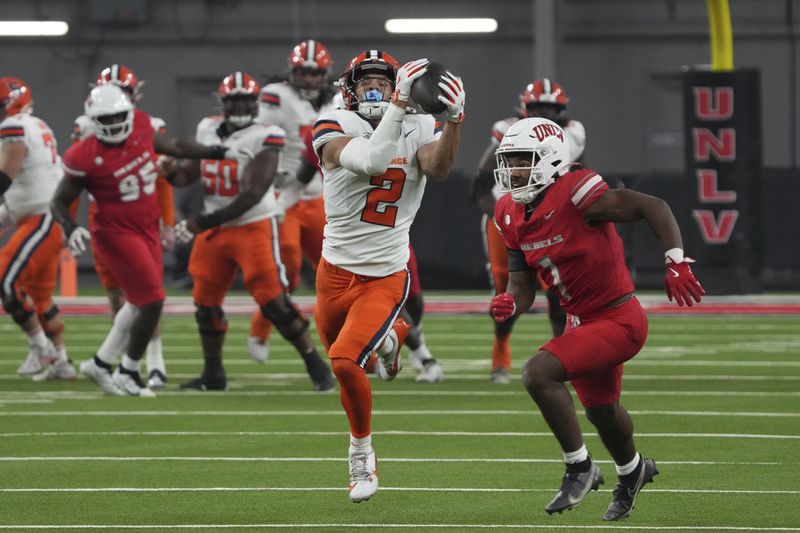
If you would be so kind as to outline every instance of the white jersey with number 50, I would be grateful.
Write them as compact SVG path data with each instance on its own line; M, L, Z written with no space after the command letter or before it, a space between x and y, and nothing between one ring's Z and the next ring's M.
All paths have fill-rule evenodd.
M282 149L284 145L284 131L276 126L266 127L255 123L231 133L227 132L224 118L220 116L212 116L204 119L198 124L196 138L199 143L210 145L221 145L246 149L255 155L268 148ZM249 160L245 159L233 159L219 160L203 159L200 163L201 176L205 186L204 207L207 213L228 206L239 193L241 180ZM224 224L225 227L240 226L275 215L276 204L274 186L271 186L258 203L240 216Z
M52 131L45 122L27 113L20 113L5 118L0 124L0 143L21 142L25 144L27 152L23 165L4 196L6 205L13 221L16 222L27 216L46 212L55 191L63 175L60 158L57 151L56 141Z
M429 115L407 114L403 122L402 131L395 154L386 173L380 176L360 175L342 167L323 169L324 186L323 191L326 219L322 256L330 263L360 275L380 277L387 276L405 268L409 258L409 230L421 203L427 178L422 174L416 156L417 150L425 144L438 140L440 133L436 130L435 119ZM314 149L319 154L323 145L336 138L344 136L369 138L374 131L372 124L353 111L337 110L320 116L313 130Z

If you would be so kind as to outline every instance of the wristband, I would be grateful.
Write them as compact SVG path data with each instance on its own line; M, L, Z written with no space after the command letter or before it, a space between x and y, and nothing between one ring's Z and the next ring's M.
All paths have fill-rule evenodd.
M196 220L199 225L203 231L220 225L222 224L222 217L218 210L213 212L204 214L199 214Z
M683 249L675 247L670 249L665 252L665 262L667 263L671 261L672 263L677 264L684 262L684 253Z
M229 147L222 145L216 145L210 146L212 154L210 159L221 160L225 159L225 155Z
M0 170L0 195L4 194L12 184L12 180L10 176L4 172L5 171Z

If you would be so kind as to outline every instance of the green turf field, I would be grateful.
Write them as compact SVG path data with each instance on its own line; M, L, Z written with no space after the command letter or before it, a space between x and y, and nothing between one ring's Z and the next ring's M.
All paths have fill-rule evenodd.
M538 315L519 320L513 339L515 373L509 387L488 383L491 322L484 316L428 316L424 322L428 343L445 368L446 382L434 385L417 384L409 367L393 383L374 382L374 444L378 455L381 490L369 502L353 505L347 495L347 423L337 394L313 394L300 360L280 338L273 341L270 361L261 366L246 355L247 318L232 317L226 352L230 392L184 394L176 384L195 376L201 367L196 329L192 317L167 317L163 334L171 387L156 399L106 398L88 380L36 384L13 375L26 352L26 341L6 316L0 323L0 529L52 529L73 524L72 530L136 530L252 529L348 531L359 530L465 531L513 527L542 531L728 531L800 531L800 316L651 317L649 343L626 369L622 401L633 415L640 451L656 458L661 474L641 493L633 516L617 525L601 521L615 481L613 464L583 416L587 444L606 477L606 484L577 510L549 517L542 509L559 486L563 468L558 447L520 383L518 369L534 347L547 339L546 317ZM74 361L89 357L107 331L109 319L67 317L67 345Z

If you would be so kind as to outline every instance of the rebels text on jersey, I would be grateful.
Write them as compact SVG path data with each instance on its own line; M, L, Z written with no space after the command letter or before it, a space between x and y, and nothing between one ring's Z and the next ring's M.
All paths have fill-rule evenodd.
M63 162L67 178L84 180L87 189L95 199L98 209L93 221L92 231L132 231L154 237L158 241L160 209L155 193L158 174L155 163L154 142L155 133L151 124L151 117L143 111L135 110L133 131L121 145L113 146L102 143L93 134L71 146L64 155Z
M12 142L23 142L27 149L27 154L21 168L4 196L6 205L13 221L19 221L27 216L46 212L55 190L63 174L60 158L57 151L56 141L52 131L45 122L27 113L21 113L4 118L0 124L0 146Z
M223 117L218 116L204 118L198 125L195 139L200 143L211 145L220 145L245 149L255 155L269 148L281 150L285 145L284 131L276 126L266 127L255 123L231 133L228 132ZM249 160L245 159L233 159L219 160L203 159L200 163L200 170L204 185L204 208L207 213L223 208L232 202L239 192L240 183ZM239 226L267 218L275 215L276 203L273 185L264 195L258 203L236 219L226 222L223 226L228 227Z
M495 221L510 251L522 252L528 267L537 271L547 283L558 291L562 307L572 315L580 316L598 310L610 302L635 290L624 260L623 244L613 223L606 222L591 226L584 222L584 211L609 189L607 183L594 171L579 167L558 178L555 183L545 190L544 197L531 213L526 212L526 206L514 203L510 194L506 194L497 202L494 213Z
M427 178L422 174L416 155L419 148L425 144L435 141L441 136L431 115L407 115L404 119L396 153L384 174L379 176L360 175L341 166L333 169L323 169L324 183L323 193L326 219L322 255L329 263L361 275L381 277L390 275L405 268L409 258L409 230L421 202ZM318 155L325 144L338 137L370 137L374 131L372 124L353 111L337 110L320 116L313 130L313 146Z

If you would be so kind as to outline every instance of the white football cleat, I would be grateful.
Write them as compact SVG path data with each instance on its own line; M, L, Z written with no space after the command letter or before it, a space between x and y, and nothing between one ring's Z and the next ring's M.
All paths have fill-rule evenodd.
M415 379L416 382L421 383L436 383L444 380L444 372L442 366L434 359L430 359L423 362L423 370L418 373Z
M265 363L269 356L270 349L268 340L259 338L259 337L250 336L248 339L248 352L252 359L260 363Z
M114 385L122 391L126 395L130 396L151 398L157 395L144 384L138 371L130 371L125 369L120 366L116 369L111 378Z
M390 381L395 378L402 368L402 363L400 355L403 343L411 327L402 318L398 318L389 333L375 352L378 359L378 373L381 379L385 381Z
M91 380L100 387L102 391L109 395L118 396L126 396L125 391L121 390L112 380L111 366L95 357L84 361L80 363L79 368L80 372Z
M18 368L17 373L24 376L36 374L44 370L49 365L55 362L58 358L58 352L55 346L48 340L46 347L34 345L29 348L29 352L26 358Z
M48 366L40 372L32 376L32 380L35 382L42 382L42 381L59 379L73 381L77 379L77 374L70 360L62 360Z
M164 389L168 380L165 374L161 371L157 369L154 369L149 372L148 384L148 388L153 389Z
M359 503L367 500L375 494L378 488L377 465L377 459L374 450L367 454L351 454L349 457L349 491L351 500L355 503Z
M508 369L501 367L492 370L490 380L492 384L506 385L510 383L510 377Z

